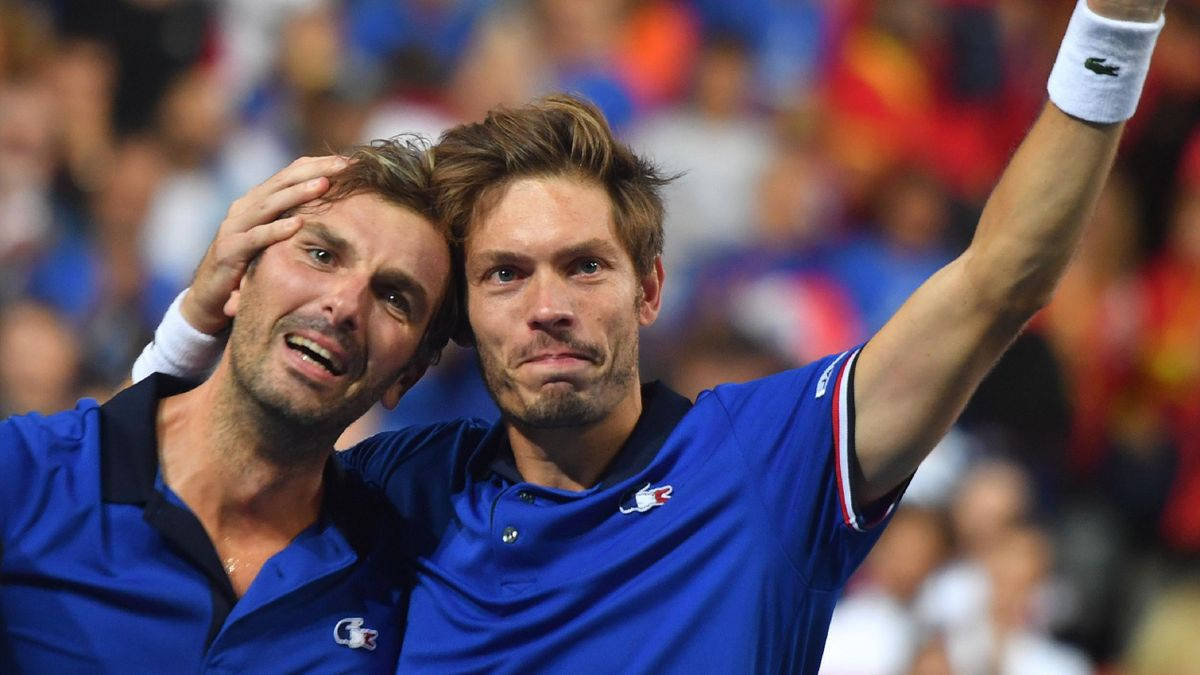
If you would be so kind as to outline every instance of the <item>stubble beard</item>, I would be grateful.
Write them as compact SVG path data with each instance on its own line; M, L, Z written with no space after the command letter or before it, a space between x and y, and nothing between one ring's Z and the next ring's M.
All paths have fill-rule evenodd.
M246 315L244 302L240 320L234 319L229 342L231 377L237 395L232 403L240 408L253 424L279 442L269 444L275 456L270 459L281 462L291 462L307 458L315 451L308 447L316 444L326 451L348 426L364 414L382 394L388 384L365 388L352 398L306 405L290 394L289 389L303 389L303 383L283 383L269 373L269 360L266 353L258 354L255 345L258 341L252 333L252 326L259 325L253 309ZM268 329L267 352L281 331Z
M543 386L530 403L523 403L518 384L505 368L499 357L485 349L476 349L482 374L489 393L506 420L512 423L534 429L558 429L589 426L598 423L611 413L628 394L631 382L636 382L638 377L638 360L637 335L613 342L611 365L597 377L585 392L566 382Z

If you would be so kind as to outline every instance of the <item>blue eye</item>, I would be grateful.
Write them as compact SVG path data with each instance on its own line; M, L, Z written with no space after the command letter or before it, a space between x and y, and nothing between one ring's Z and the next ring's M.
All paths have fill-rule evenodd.
M516 271L510 268L503 267L495 270L491 273L491 277L496 281L503 283L508 283L516 279Z
M319 248L308 249L307 253L312 260L317 263L323 265L327 265L333 263L333 254L327 250Z
M580 260L576 266L578 272L584 275L594 275L600 272L602 268L600 261L593 258Z

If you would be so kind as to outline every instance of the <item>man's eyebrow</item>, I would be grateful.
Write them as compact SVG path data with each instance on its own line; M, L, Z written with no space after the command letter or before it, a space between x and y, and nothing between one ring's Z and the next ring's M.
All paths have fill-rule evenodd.
M609 256L619 254L622 249L610 240L599 238L594 238L573 245L562 250L557 253L556 257L569 260L590 255L602 255Z
M347 240L334 232L329 227L318 221L305 220L300 231L306 233L319 239L328 248L335 252L339 252L344 253L353 249Z
M622 250L620 246L610 240L597 237L577 243L555 252L554 257L561 260L569 260L590 255L617 256ZM486 249L472 254L471 258L474 263L473 267L477 267L481 264L489 266L508 263L515 264L529 260L529 255L519 251L504 249Z
M500 264L515 264L528 260L529 256L519 252L501 249L491 249L477 252L471 256L472 260L479 261L483 264L490 266Z

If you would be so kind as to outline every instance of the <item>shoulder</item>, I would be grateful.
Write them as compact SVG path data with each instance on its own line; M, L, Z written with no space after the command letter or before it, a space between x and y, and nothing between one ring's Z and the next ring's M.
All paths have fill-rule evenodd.
M49 415L34 413L9 417L0 423L0 450L7 455L22 451L34 453L43 460L59 458L62 452L78 450L89 436L89 432L99 428L99 405L93 399L82 399L74 409Z
M828 409L827 400L835 396L844 376L848 375L853 362L861 348L860 346L837 354L832 354L795 369L791 369L745 383L719 385L710 391L704 392L697 398L697 405L719 403L731 414L750 406L755 414L768 414L773 411L793 409L800 405L816 402L824 409Z
M40 516L31 509L39 512L46 507L46 500L55 490L55 486L69 483L78 486L96 483L99 475L99 406L94 400L84 399L74 409L50 415L30 414L11 417L0 423L0 464L5 468L0 483L0 517L6 533L13 523L21 521L23 514L36 521ZM76 478L89 474L92 478L81 483Z
M382 461L390 465L395 465L426 460L435 455L442 457L449 450L475 447L487 433L491 425L486 421L478 419L465 419L426 425L413 426L378 433L340 454L344 462L355 467Z
M454 477L487 435L492 425L480 419L465 419L428 425L414 426L378 434L337 455L343 465L360 474L367 483L381 487L391 500L398 494L411 490L416 483L427 482L448 486L454 483Z
M492 425L482 420L459 420L451 422L402 429L379 434L338 455L340 461L359 475L365 483L381 490L383 497L407 527L405 547L420 552L429 552L437 545L439 534L452 517L454 495L462 486L467 461L484 440Z

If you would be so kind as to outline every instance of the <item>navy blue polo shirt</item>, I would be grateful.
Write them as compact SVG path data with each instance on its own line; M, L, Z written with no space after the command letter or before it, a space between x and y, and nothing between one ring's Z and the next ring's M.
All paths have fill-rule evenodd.
M11 418L0 424L0 530L3 534L0 567L1 672L109 672L132 673L235 672L394 672L401 635L406 587L394 548L380 538L398 539L389 508L334 461L327 468L322 518L267 561L243 597L237 598L203 526L183 502L164 485L158 467L155 418L159 399L188 389L182 381L157 374L124 391L103 406L85 399L73 410L49 416L30 415Z
M343 456L371 482L379 484L403 514L424 526L405 542L418 567L399 670L403 672L637 672L816 673L833 607L846 580L875 541L900 492L864 511L853 500L853 351L740 386L727 384L701 395L695 405L658 384L643 387L644 410L630 438L596 487L578 492L540 487L520 480L502 426L469 421L443 424L378 435Z

